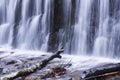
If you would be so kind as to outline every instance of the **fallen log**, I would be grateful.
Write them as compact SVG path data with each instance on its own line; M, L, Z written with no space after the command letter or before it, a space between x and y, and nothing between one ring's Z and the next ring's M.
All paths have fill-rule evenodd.
M90 69L91 70L85 71L82 73L86 75L85 76L82 80L92 80L96 78L105 77L114 75L119 74L120 74L120 63L115 63L117 64L110 64L98 67Z
M43 68L52 60L56 58L60 58L63 56L59 55L65 50L62 49L58 51L47 59L43 60L39 62L34 65L33 65L30 67L26 69L22 69L16 72L13 72L9 74L1 76L0 79L1 80L12 80L17 78L20 77L26 76L37 71L38 70L42 69Z

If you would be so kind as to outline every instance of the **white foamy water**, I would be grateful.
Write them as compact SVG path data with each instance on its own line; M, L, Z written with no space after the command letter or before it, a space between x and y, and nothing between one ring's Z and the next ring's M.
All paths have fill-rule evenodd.
M120 63L120 60L107 58L103 57L105 58L101 57L87 56L74 55L62 54L62 59L55 59L56 61L60 61L60 63L58 63L58 65L62 63L70 63L68 62L72 63L72 67L71 65L70 69L74 70L72 71L76 70L83 70L81 71L85 70L90 69L97 66L101 66L106 64L115 63ZM3 54L1 53L0 57L4 57L4 59L15 59L19 57L21 57L25 59L30 58L40 57L42 55L49 55L49 56L53 54L54 53L50 53L39 51L35 51L21 50L18 49L12 50L9 48L8 49L5 47L1 48L0 47L0 51L5 51ZM14 52L12 55L11 52ZM8 56L6 57L5 57L5 56Z

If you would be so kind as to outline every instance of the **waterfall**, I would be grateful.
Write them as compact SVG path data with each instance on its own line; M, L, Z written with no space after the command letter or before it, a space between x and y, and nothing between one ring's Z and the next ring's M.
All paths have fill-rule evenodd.
M89 55L106 57L119 58L120 54L119 55L120 49L120 44L119 46L120 40L120 7L119 5L120 1L118 0L0 0L0 47L4 46L6 45L11 47L14 49L37 50L46 51L52 51L52 52L56 51L59 47L63 46L65 50L66 54L67 53L82 55Z
M51 2L48 0L33 0L35 1L29 0L23 0L25 1L19 0L9 0L11 1L5 0L0 0L0 11L1 15L0 17L1 21L0 28L0 45L6 45L14 47L14 48L25 49L40 50L43 45L46 44L47 44L49 32L50 23L49 16L50 18ZM42 49L46 50L48 48L42 48Z
M109 16L109 0L103 0L105 1L100 1L100 12L99 17L100 15L99 22L99 29L97 34L98 34L95 41L94 46L94 54L97 55L102 55L107 56L106 52L107 54L107 51L108 39L109 41L108 36L109 35L108 32L109 24L108 26Z
M78 22L79 23L75 24L75 46L74 44L75 48L75 51L77 54L81 53L82 54L86 54L86 47L87 33L88 30L90 25L89 26L90 22L90 14L91 8L92 0L81 0L79 5L80 5L79 10L79 14L78 18L79 16Z
M79 9L78 9L79 11L77 15L79 18L77 22L74 27L74 35L73 44L75 52L75 53L79 54L88 55L100 56L109 57L117 57L119 56L120 48L119 44L120 40L119 24L119 20L118 18L120 14L119 14L120 12L119 11L120 7L118 6L119 2L118 0L95 0L80 0Z

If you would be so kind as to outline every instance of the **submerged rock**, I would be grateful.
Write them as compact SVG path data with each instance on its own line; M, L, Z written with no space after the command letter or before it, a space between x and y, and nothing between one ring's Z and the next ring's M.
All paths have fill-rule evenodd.
M3 68L0 68L0 75L3 71Z
M17 61L13 60L9 60L11 61L6 62L6 65L8 65L17 63Z

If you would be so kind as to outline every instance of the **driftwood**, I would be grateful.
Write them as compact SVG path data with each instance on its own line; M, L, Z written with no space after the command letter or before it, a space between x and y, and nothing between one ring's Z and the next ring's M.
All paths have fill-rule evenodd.
M87 75L81 80L92 80L96 78L105 77L115 75L120 74L120 63L115 63L117 64L110 64L103 66L91 69L88 71L86 71L83 73Z
M22 69L16 72L11 73L0 77L0 80L12 80L17 78L20 77L26 76L30 74L35 72L36 71L41 69L45 67L49 62L55 58L60 58L63 56L59 55L65 50L62 49L58 51L53 55L49 57L49 58L39 62L40 63L37 63L34 65L26 69Z

